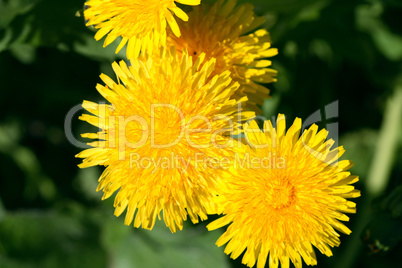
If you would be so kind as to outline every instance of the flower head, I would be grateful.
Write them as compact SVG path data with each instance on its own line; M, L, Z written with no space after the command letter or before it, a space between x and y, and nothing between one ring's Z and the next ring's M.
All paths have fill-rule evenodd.
M117 54L128 41L127 52L127 58L135 58L139 55L140 51L148 51L150 54L156 48L166 45L166 21L169 25L171 30L176 36L180 36L180 30L173 14L185 21L189 19L185 12L176 6L175 2L187 5L199 5L201 0L90 0L86 2L87 9L84 12L84 17L88 20L87 25L94 25L98 30L95 36L96 41L108 35L104 42L104 47L113 42L117 37L122 36L120 44L116 50Z
M99 140L89 144L93 147L82 152L76 156L84 159L80 167L103 165L107 167L100 178L98 190L104 189L104 199L109 197L118 190L115 200L115 215L119 216L127 208L125 224L129 225L134 220L134 226L151 229L162 211L165 224L174 232L177 226L180 230L188 214L193 222L197 222L199 217L203 220L207 218L208 208L213 208L212 197L219 193L221 181L215 174L216 170L207 162L211 159L225 156L233 146L233 141L226 135L239 129L238 116L244 116L239 120L248 119L255 113L238 113L236 105L240 102L230 98L239 85L231 81L228 71L207 80L214 68L215 60L209 60L202 65L203 55L194 63L185 51L179 59L173 48L170 52L163 49L158 57L142 57L131 62L131 67L127 66L124 61L112 65L119 82L115 83L112 79L102 73L101 78L106 85L97 84L97 91L112 104L100 104L84 101L83 108L95 115L84 114L79 118L102 129L97 133L83 134L83 137Z
M265 59L277 54L277 49L271 47L271 42L269 34L265 29L254 30L264 22L265 18L256 16L253 11L253 5L247 3L236 6L236 0L218 0L214 5L203 5L194 7L192 12L189 13L189 21L185 23L179 22L182 35L180 36L175 35L173 31L168 31L168 44L175 45L178 51L185 49L196 59L201 53L205 53L208 59L214 57L216 61L215 69L212 75L218 74L226 70L230 70L232 79L241 85L235 94L235 98L240 98L246 95L249 100L247 103L249 109L260 112L260 110L257 105L261 105L268 96L269 90L259 83L268 83L275 82L276 71L267 67L271 66L271 61Z
M334 140L326 140L328 132L324 129L317 133L318 127L314 124L299 137L302 125L300 119L296 119L286 133L285 119L283 115L278 115L277 128L273 127L270 121L265 121L263 133L255 121L244 126L245 135L250 147L239 162L244 166L232 167L232 173L226 177L227 188L220 198L224 215L207 226L209 231L230 224L226 231L217 242L218 247L228 242L225 252L235 258L245 251L242 262L252 268L257 261L257 268L263 268L268 259L270 268L278 267L279 261L282 267L289 267L290 261L298 268L302 267L302 258L307 265L316 265L316 258L313 246L328 257L332 255L330 248L340 244L339 235L335 230L348 234L352 233L341 221L348 221L348 217L343 213L356 213L356 204L346 199L360 196L360 192L350 185L358 181L358 176L352 176L347 170L353 165L349 160L337 161L344 151L342 146L331 150Z

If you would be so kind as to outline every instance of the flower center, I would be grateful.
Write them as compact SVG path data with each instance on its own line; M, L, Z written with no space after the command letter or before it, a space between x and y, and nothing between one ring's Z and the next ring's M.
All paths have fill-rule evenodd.
M295 195L294 190L294 188L289 182L285 181L281 181L283 182L273 184L269 186L266 187L266 201L268 205L275 209L281 209L287 207L292 204Z

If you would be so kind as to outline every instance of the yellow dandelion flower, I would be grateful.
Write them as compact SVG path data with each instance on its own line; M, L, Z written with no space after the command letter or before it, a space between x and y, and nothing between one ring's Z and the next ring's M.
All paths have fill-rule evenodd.
M99 140L88 144L94 147L83 151L76 156L84 159L81 168L99 165L107 166L99 180L98 190L103 189L105 200L118 190L115 200L115 215L119 216L127 209L125 224L129 225L134 220L134 226L152 229L157 218L161 219L160 213L163 212L163 219L172 232L182 228L188 214L194 223L207 218L208 208L213 208L212 197L219 193L221 183L210 164L206 163L209 159L225 156L233 145L231 139L224 135L232 131L236 132L240 125L236 121L249 119L254 113L239 113L236 106L240 101L230 98L239 85L232 82L228 71L207 80L214 68L215 60L209 60L201 66L204 56L200 56L195 64L185 51L179 58L173 47L170 52L163 49L158 57L141 57L131 62L131 67L127 66L124 61L112 65L119 82L115 83L112 79L102 73L101 78L106 85L97 84L97 91L112 104L98 104L87 101L83 101L83 108L95 115L83 114L80 119L100 128L101 132L84 134L83 137Z
M175 35L173 31L168 31L168 44L175 45L178 51L185 49L196 59L201 53L205 53L208 58L216 58L217 62L213 75L218 74L229 69L232 75L232 79L241 85L235 94L236 99L247 95L249 100L247 103L249 109L259 112L262 112L257 106L263 104L264 98L268 98L269 90L260 84L275 82L277 71L269 68L271 61L266 59L277 54L277 49L271 47L271 42L269 33L264 29L254 30L264 22L265 18L256 16L253 11L253 5L246 3L236 6L236 0L220 0L211 6L207 4L195 7L188 15L190 20L187 23L179 22L182 35L180 36Z
M227 178L227 192L220 197L225 215L207 226L210 231L229 224L227 230L217 241L218 247L228 242L225 252L235 259L246 250L242 262L251 268L257 263L257 268L263 268L268 259L270 268L278 267L280 261L282 268L288 268L291 262L298 268L302 268L302 258L307 265L317 264L313 246L327 256L333 255L330 248L340 244L339 235L336 230L346 234L352 233L342 222L350 219L343 213L356 213L356 204L346 199L360 196L360 192L350 185L358 181L358 177L347 171L353 165L349 160L337 161L344 152L342 146L331 150L333 139L326 140L328 132L324 129L318 132L318 127L314 124L299 137L302 126L301 121L298 117L286 132L285 117L279 114L277 121L277 128L273 127L270 121L265 121L263 133L255 121L244 125L244 131L250 147L242 158L231 167L232 173Z
M176 6L175 2L187 5L199 5L201 0L90 0L85 3L87 8L84 12L84 17L88 20L87 25L94 25L98 30L95 36L96 41L107 35L104 43L104 47L113 42L117 37L121 36L122 40L116 50L117 54L127 42L127 57L131 59L137 57L141 51L147 51L152 54L153 49L166 45L166 21L169 25L171 30L176 36L180 36L180 30L173 14L182 20L187 21L189 17L183 10Z

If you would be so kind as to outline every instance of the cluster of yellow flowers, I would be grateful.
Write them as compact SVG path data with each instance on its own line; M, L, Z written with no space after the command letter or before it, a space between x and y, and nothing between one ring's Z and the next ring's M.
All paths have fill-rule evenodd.
M193 223L207 219L209 214L222 214L222 217L209 224L207 228L212 230L229 225L217 242L218 247L228 242L225 252L235 259L245 251L242 262L249 266L264 267L267 261L270 267L289 267L291 261L297 267L302 267L302 258L307 265L317 264L313 246L328 257L332 255L330 247L338 246L340 242L337 230L347 234L351 232L341 221L348 221L347 213L355 213L356 204L346 199L361 195L352 185L359 179L346 171L353 165L349 160L337 161L344 151L342 147L331 149L334 141L326 138L329 132L314 125L302 132L302 121L297 118L287 131L284 115L278 114L275 128L268 119L261 128L253 118L262 112L259 107L270 91L262 85L276 81L276 71L269 68L272 62L268 58L277 54L277 50L272 48L269 33L264 29L256 29L264 23L264 18L256 16L250 3L237 5L235 0L220 0L211 4L200 4L200 0L88 0L84 14L88 24L98 29L94 39L98 40L106 36L104 47L120 38L116 53L126 46L127 60L112 64L118 82L103 74L101 78L105 85L98 84L96 89L111 104L99 104L85 100L82 105L91 114L84 114L79 118L99 128L98 133L86 133L81 136L96 140L88 144L92 147L83 151L76 156L84 159L81 168L99 165L106 167L99 180L98 190L103 190L105 199L117 191L114 204L116 217L126 211L125 224L152 230L157 218L162 219L172 232L183 228L183 222L189 217ZM187 14L174 3L193 6Z

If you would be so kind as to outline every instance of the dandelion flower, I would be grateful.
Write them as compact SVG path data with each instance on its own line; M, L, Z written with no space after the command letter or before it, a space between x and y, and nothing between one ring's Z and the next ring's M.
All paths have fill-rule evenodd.
M173 47L170 52L163 49L158 57L141 57L131 62L131 67L127 66L124 61L112 65L119 82L115 83L112 79L102 73L101 78L106 85L97 84L97 91L112 104L98 104L87 101L83 101L83 108L95 115L83 114L80 119L100 128L100 132L83 134L83 137L99 140L88 144L94 147L83 151L76 157L85 158L79 166L83 168L98 165L107 166L99 180L98 190L103 189L105 200L118 190L114 203L116 216L120 215L127 209L125 224L129 225L134 219L134 226L152 229L157 218L161 219L161 211L165 223L174 233L177 228L182 229L184 220L189 216L194 223L207 218L208 208L213 208L212 199L219 192L221 182L215 174L216 170L205 164L205 160L226 155L230 150L232 142L228 135L232 131L237 131L239 127L237 121L248 120L254 113L238 113L236 105L239 101L230 98L239 85L232 82L228 71L214 77L206 81L214 68L215 60L210 60L201 65L204 55L194 63L185 51L179 59Z
M235 259L245 251L242 262L251 268L257 263L258 268L263 268L268 260L270 268L278 267L280 261L282 268L288 268L291 262L298 268L302 268L302 258L307 265L317 264L313 246L327 256L333 255L330 248L340 244L339 235L336 230L346 234L352 233L342 222L350 219L343 213L356 213L356 204L346 199L360 196L360 192L351 185L359 179L347 171L353 164L347 160L337 161L344 152L344 148L340 147L331 150L334 140L326 140L328 132L324 129L318 132L318 127L314 124L299 137L302 125L300 119L296 119L286 133L285 119L283 115L278 115L277 128L273 127L270 121L265 121L263 133L255 121L244 126L245 135L250 147L237 166L232 166L230 176L226 176L227 189L220 198L225 215L206 226L210 231L229 224L227 230L217 241L218 247L228 242L225 252Z
M178 22L181 30L181 36L175 35L173 31L168 31L168 44L174 45L179 50L187 49L190 55L194 55L193 60L202 53L206 54L208 58L216 58L216 68L212 74L214 75L230 69L232 79L240 83L241 87L235 92L235 97L240 98L247 95L249 100L247 103L249 109L259 112L261 112L257 105L263 104L264 98L269 97L269 90L261 84L275 82L277 71L268 68L272 62L266 58L277 55L277 49L271 47L271 41L269 33L264 29L254 30L264 23L265 18L256 16L253 11L253 5L246 3L236 6L236 0L218 0L215 4L211 5L205 4L193 8L193 11L188 14L190 20L186 23Z
M152 54L153 49L166 45L166 21L169 25L171 30L176 36L180 36L180 30L173 14L182 20L187 21L188 17L184 11L176 6L175 2L187 5L199 5L201 0L90 0L85 3L87 8L84 12L84 17L88 20L87 25L92 25L99 29L95 36L96 41L107 35L103 45L106 46L113 42L117 37L121 36L122 40L116 50L116 53L122 49L127 42L127 58L135 58L139 55L140 51L147 51Z

